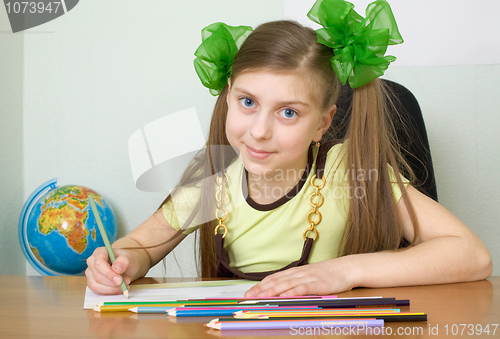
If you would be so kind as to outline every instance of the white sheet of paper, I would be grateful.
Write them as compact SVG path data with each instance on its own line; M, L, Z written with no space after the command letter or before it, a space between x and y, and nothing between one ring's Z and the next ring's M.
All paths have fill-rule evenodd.
M209 298L242 298L245 292L257 283L256 281L242 280L223 280L219 281L203 281L180 283L154 284L144 285L131 285L130 294L130 298L127 300L123 294L117 295L99 295L94 293L87 286L85 296L84 309L91 309L105 302L124 302L128 301L132 302L143 301L170 301L190 299Z

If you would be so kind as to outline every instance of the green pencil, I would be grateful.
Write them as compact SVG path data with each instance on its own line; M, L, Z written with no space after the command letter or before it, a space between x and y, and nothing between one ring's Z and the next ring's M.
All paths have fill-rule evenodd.
M112 264L116 260L115 256L105 229L103 225L96 205L93 196L89 194L88 197L90 204L92 210L95 217L96 222L98 226L104 243ZM123 275L121 275L122 279L121 288L126 298L129 298L129 292L124 280Z

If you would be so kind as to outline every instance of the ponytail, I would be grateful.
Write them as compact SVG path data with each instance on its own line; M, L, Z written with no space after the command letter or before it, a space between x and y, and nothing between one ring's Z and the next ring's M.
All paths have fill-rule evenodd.
M414 211L409 201L407 193L400 175L400 168L404 168L406 173L412 173L406 163L399 154L398 144L395 136L394 118L389 116L388 106L390 102L388 98L388 92L380 79L376 79L363 86L354 89L353 96L351 117L346 136L347 141L346 158L349 171L353 171L353 175L348 175L350 208L341 246L338 255L345 255L398 249L403 239L403 229L397 213L393 190L393 185L397 185L400 190L414 227L415 240L418 231L418 227ZM389 164L395 174L391 177ZM375 179L370 175L376 173Z
M226 124L228 107L226 99L228 92L228 86L225 86L219 96L215 105L211 122L209 135L206 146L206 163L210 163L211 176L215 175L220 172L228 166L234 157L228 154L223 153L228 149L224 147L211 147L218 145L229 145L226 134ZM201 278L217 277L217 263L218 261L216 251L214 231L216 224L216 220L212 217L216 208L209 208L210 204L204 203L204 215L208 217L203 220L212 220L201 224L199 231L199 244L197 253L199 265L196 266L201 270ZM204 181L201 191L201 197L200 201L214 201L215 197L214 185L214 181Z

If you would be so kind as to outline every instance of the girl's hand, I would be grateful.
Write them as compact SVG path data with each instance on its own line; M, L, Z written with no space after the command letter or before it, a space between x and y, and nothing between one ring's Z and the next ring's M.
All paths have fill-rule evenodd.
M87 286L94 292L98 294L121 294L122 292L120 285L122 281L121 275L122 273L126 284L129 285L131 281L131 277L136 273L138 269L135 258L127 250L114 249L116 259L112 266L110 263L109 257L105 247L99 247L94 252L87 260L88 269L84 272L87 278Z
M120 274L122 274L127 285L132 281L144 276L150 268L160 261L164 257L188 235L182 234L177 234L177 231L169 225L161 209L157 211L138 227L126 236L118 240L113 244L113 248L116 258L115 262L111 265L106 249L103 247L96 249L92 255L87 260L88 267L85 273L87 277L87 285L94 292L100 294L118 294L122 293L120 285L122 281ZM174 240L168 242L164 245L147 249L141 248L148 245L154 245L173 238L175 236Z
M300 295L328 295L345 291L350 290L356 286L353 277L353 270L348 263L348 257L339 258L293 268L269 276L264 279L245 293L245 297L293 296Z

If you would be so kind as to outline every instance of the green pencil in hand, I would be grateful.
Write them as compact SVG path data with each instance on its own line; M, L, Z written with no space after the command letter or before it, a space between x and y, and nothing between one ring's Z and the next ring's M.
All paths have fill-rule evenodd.
M98 226L104 243L112 264L115 260L116 259L113 251L108 237L105 229L103 225L96 205L93 196L89 194L88 197L91 208L95 217L95 220ZM129 298L129 292L124 280L123 275L121 275L122 279L121 288L126 298Z

